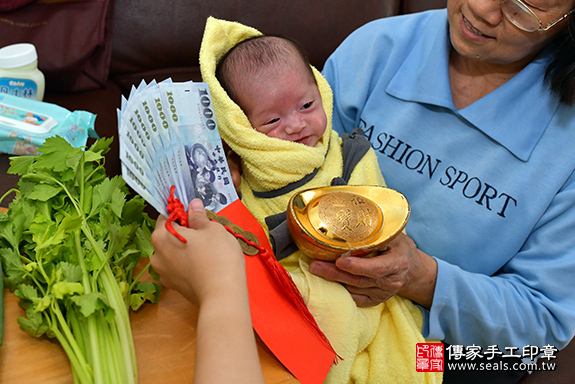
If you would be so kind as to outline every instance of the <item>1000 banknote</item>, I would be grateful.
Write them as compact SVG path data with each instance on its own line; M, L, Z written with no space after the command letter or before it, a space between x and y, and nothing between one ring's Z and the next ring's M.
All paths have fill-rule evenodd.
M218 129L208 85L204 83L187 82L177 83L167 80L160 83L152 82L148 84L142 82L137 88L133 87L128 99L123 98L121 108L118 112L120 147L120 157L122 164L122 174L129 186L150 203L159 212L167 216L166 206L171 187L174 186L175 196L187 207L190 201L195 198L201 199L207 209L217 212L238 198L232 182Z

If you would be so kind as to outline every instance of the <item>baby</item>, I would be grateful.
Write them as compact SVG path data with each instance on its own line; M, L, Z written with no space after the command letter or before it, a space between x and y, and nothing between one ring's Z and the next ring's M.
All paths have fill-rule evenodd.
M395 295L385 303L369 308L358 308L347 290L341 285L313 275L309 271L309 259L295 247L279 248L271 233L284 226L274 220L284 214L291 196L304 189L329 186L334 179L357 185L385 185L374 152L362 134L344 141L331 128L332 98L331 89L321 74L311 66L303 50L292 40L274 36L265 36L253 29L240 24L209 18L200 51L200 67L204 81L209 84L222 139L241 159L242 173L240 187L242 201L270 236L276 255L291 275L316 321L342 360L332 367L326 379L327 383L361 382L365 383L424 382L440 382L441 375L415 372L415 344L426 342L421 334L422 312L410 301Z

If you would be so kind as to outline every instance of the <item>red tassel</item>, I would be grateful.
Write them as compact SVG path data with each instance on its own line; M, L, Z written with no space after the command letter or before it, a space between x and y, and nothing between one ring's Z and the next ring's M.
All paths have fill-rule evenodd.
M170 191L170 195L168 198L168 203L167 208L169 215L165 225L167 230L172 234L178 238L182 243L187 243L187 240L178 233L172 226L172 222L179 222L180 226L187 227L188 225L187 220L188 216L184 206L178 198L174 198L175 185L172 185Z
M260 246L241 235L236 233L231 229L224 225L226 229L237 238L239 238L246 242L248 245L256 247L259 251L258 255L274 279L278 284L280 289L296 307L298 311L306 320L307 324L309 324L318 336L324 341L326 345L335 355L334 365L338 363L339 359L343 360L335 351L328 339L320 329L315 319L309 311L305 302L299 290L288 273L285 269L266 248Z

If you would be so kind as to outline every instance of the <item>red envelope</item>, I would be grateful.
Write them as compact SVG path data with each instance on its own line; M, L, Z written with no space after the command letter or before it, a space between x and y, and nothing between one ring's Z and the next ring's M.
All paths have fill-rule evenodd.
M253 327L261 339L284 366L299 380L304 384L323 383L331 365L337 361L337 355L305 306L299 292L284 269L275 258L264 231L261 226L240 200L237 200L217 213L225 217L243 229L257 235L261 246L267 251L254 256L245 255L250 308Z

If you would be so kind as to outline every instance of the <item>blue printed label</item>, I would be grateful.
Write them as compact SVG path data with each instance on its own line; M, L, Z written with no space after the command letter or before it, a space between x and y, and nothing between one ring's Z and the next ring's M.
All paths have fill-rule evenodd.
M37 84L33 80L27 79L23 79L4 77L0 77L0 93L4 93L9 94L15 96L22 97L30 99L36 99L37 93Z

